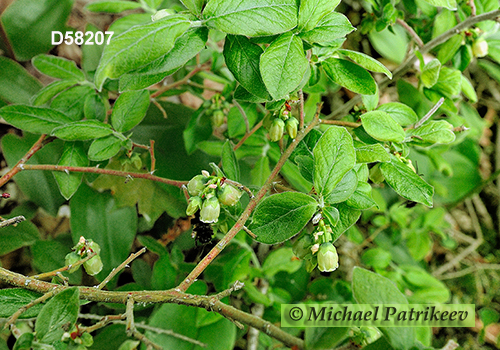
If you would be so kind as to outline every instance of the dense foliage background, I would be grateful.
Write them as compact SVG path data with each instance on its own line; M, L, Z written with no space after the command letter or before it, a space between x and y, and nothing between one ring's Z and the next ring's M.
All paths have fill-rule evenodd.
M343 348L398 349L455 349L454 340L462 349L492 349L500 347L500 238L500 188L496 182L500 169L499 105L500 62L499 5L497 0L368 0L364 1L212 0L159 1L7 0L0 4L0 101L2 164L1 216L5 219L23 215L26 221L0 228L0 259L1 265L0 324L14 324L0 332L0 349L67 349L200 348L202 342L212 349ZM475 328L297 328L279 329L281 303L386 303L395 302L476 304ZM79 43L51 45L52 31L114 32L102 45ZM14 319L9 319L23 304L35 303ZM381 300L370 294L371 289L383 290ZM181 190L194 177L202 183ZM55 288L54 284L100 288ZM107 294L102 289L125 293Z

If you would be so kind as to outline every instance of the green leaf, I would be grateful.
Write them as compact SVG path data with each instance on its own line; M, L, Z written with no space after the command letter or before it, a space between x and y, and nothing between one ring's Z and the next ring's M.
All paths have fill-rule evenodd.
M365 251L361 257L362 261L366 266L373 267L377 269L385 269L390 263L392 259L391 253L382 248L378 247L379 248L372 248Z
M457 8L457 4L455 0L423 0L426 2L436 7L444 7L450 10L456 10Z
M256 186L261 187L265 184L265 182L270 175L270 168L269 159L267 156L263 156L255 163L254 167L251 171L250 173L252 181L252 185Z
M19 288L0 289L0 317L6 318L11 316L22 307L37 299L42 296L42 294L31 291ZM42 308L44 304L35 304L30 308L20 315L20 318L29 318L36 317Z
M356 149L356 162L359 163L388 162L390 161L390 157L387 151L382 145L377 143L377 144L363 146Z
M126 73L145 65L166 54L172 49L177 38L187 31L190 26L190 22L184 17L178 15L174 15L165 18L159 21L148 24L135 26L111 40L110 44L106 46L103 53L94 78L96 87L101 90L106 78L117 78Z
M439 48L437 58L441 63L443 65L447 63L452 58L462 45L464 39L462 34L458 34L453 36L449 39L443 44Z
M306 327L305 332L305 348L311 350L332 349L343 340L348 337L349 332L350 328L346 327Z
M240 171L239 164L234 151L233 150L234 144L228 139L224 144L222 152L222 166L225 173L228 178L235 181L240 181Z
M356 63L369 71L383 73L389 78L392 79L392 74L383 64L371 57L361 52L343 49L340 49L337 51L348 57Z
M463 75L462 76L461 89L463 94L472 102L474 103L478 101L478 98L475 90L470 81Z
M36 205L31 202L25 202L18 206L11 212L7 215L2 215L6 219L21 215L25 216L27 220L20 223L15 226L8 226L1 229L0 240L0 257L15 250L25 246L30 246L40 239L40 234L37 228L30 220L35 213L36 209ZM0 316L1 317L7 317L5 316Z
M165 77L174 73L198 53L205 48L208 36L208 30L204 27L198 28L191 28L180 36L176 40L172 48L169 52L155 60L145 66L127 73L121 76L119 86L120 91L135 90L146 88L164 79Z
M89 86L85 85L79 86L77 85L58 94L51 102L50 107L63 113L67 116L74 121L83 119L84 114L84 106L86 98L91 95L95 94L95 90Z
M322 65L328 77L336 83L356 93L367 95L371 95L377 92L376 84L372 76L363 68L356 64L346 60L335 58L330 58L322 62Z
M335 227L338 223L340 218L338 209L334 207L325 207L323 210L323 214L325 215L325 219L327 219L327 223L329 223L331 227Z
M35 329L38 340L43 343L50 344L60 339L65 331L65 327L70 330L76 322L78 317L79 305L79 289L76 287L72 287L64 290L55 295L55 296L44 305L37 318L35 325Z
M182 4L192 13L197 16L201 14L203 7L206 2L206 0L181 0Z
M257 2L250 0L210 0L203 11L203 17L207 22L208 25L223 32L230 34L250 36L263 36L277 34L285 32L293 28L297 25L297 4L295 0L261 0Z
M352 208L343 203L335 204L338 211L338 215L339 219L336 225L332 227L332 231L333 243L346 231L353 225L356 223L361 215L361 211L357 209Z
M81 142L66 142L64 145L64 150L60 160L59 159L58 165L65 166L70 166L81 167L88 166L88 161L85 150ZM83 173L57 172L53 172L53 174L59 187L61 193L66 200L70 199L77 190L81 183L83 177Z
M402 142L405 138L405 133L402 127L387 113L383 111L378 110L374 111L368 112L361 116L362 123L365 130L369 135L378 140L381 141Z
M427 146L432 145L438 143L445 144L453 142L455 139L455 135L453 131L453 125L444 120L435 121L429 121L420 127L416 129L410 129L408 133L409 135L416 136L411 141L415 143L423 146Z
M294 254L292 248L288 247L273 251L267 256L262 266L264 274L268 277L273 277L277 272L284 271L290 273L296 272L302 265L302 261L294 259Z
M224 51L223 51L226 64L228 68L234 76L237 81L248 91L252 94L267 100L271 99L262 79L259 66L261 54L263 53L263 49L259 45L252 43L249 39L244 36L238 36L228 35L225 40Z
M342 127L332 126L323 134L313 150L314 158L314 187L318 193L326 197L331 193L347 172L354 167L356 160L355 151L351 135Z
M415 261L419 261L423 259L429 252L432 247L433 243L432 239L427 231L417 230L410 230L406 237L406 244L411 255Z
M64 79L75 80L79 82L85 81L85 75L81 70L77 68L76 63L67 59L60 57L42 54L42 55L35 56L32 60L32 63L38 71L48 76L59 79Z
M428 88L430 88L436 84L438 80L441 67L441 62L437 59L433 59L425 65L422 71L421 76L421 80L424 86Z
M213 132L211 122L209 117L207 114L207 109L202 105L199 109L192 114L187 126L182 132L183 136L184 143L188 156L197 150L197 144L201 142L209 139Z
M97 94L92 94L85 97L84 108L84 115L86 119L95 119L100 121L104 121L106 116L106 108L102 97Z
M141 7L141 4L137 2L127 1L123 1L115 0L111 1L96 1L89 4L84 7L89 11L95 12L116 13L122 12L124 11L136 9Z
M391 157L391 162L387 163L381 163L380 168L384 176L387 183L400 195L408 200L424 204L431 208L433 204L432 199L434 191L433 187L428 184L418 175L414 171L397 159Z
M261 98L249 92L240 85L238 85L233 95L236 100L254 103L263 103L268 102L271 98L269 100Z
M9 105L0 109L0 115L5 121L22 130L37 134L50 134L53 129L62 125L72 122L72 120L62 113L53 109L20 105Z
M269 244L275 244L283 242L298 234L308 222L316 211L317 203L312 197L298 192L284 192L267 197L257 206L253 215L253 221L249 229L256 235L257 242Z
M102 122L95 120L85 120L83 121L78 121L72 122L56 128L52 132L52 136L68 141L73 141L77 140L81 141L98 138L102 137L107 136L113 133L111 126Z
M33 347L33 343L35 334L33 333L28 332L21 334L21 335L16 341L14 345L13 350L25 350L32 349ZM8 349L7 345L4 349Z
M66 23L74 4L74 0L40 0L36 1L28 0L18 0L9 4L2 14L1 19L3 28L14 53L17 61L27 61L38 54L50 51L53 47L51 40L51 32L56 31L64 32L67 30Z
M138 91L131 91L122 93L115 102L111 116L111 123L114 129L119 132L125 132L130 130L142 121L145 116L148 109L150 101L149 96L149 92L146 90L140 90Z
M408 48L408 40L406 32L402 27L396 24L391 27L392 31L387 28L380 32L373 30L369 33L369 39L375 49L381 56L390 60L398 64L402 63L406 56Z
M82 235L87 239L91 239L99 244L101 248L100 254L103 264L103 270L95 277L101 282L111 271L125 260L128 256L134 240L137 228L137 211L135 207L130 207L118 208L112 196L108 193L98 193L83 183L70 201L71 216L70 223L73 242L77 243Z
M166 253L159 258L155 263L153 268L151 282L153 289L158 290L166 290L172 288L176 286L176 280L177 272L171 261L170 257L168 253Z
M283 98L288 94L298 87L309 65L307 60L304 54L302 42L299 38L291 33L285 33L280 36L274 41L271 44L261 56L260 67L262 78L271 96L276 100Z
M459 95L461 88L461 78L462 74L459 70L446 67L442 67L439 72L439 77L437 83L433 86L431 91L435 91L445 96L450 97Z
M327 203L333 204L342 202L348 199L355 191L357 187L358 183L358 179L355 171L351 168L345 175L342 179L335 187L331 193L326 200Z
M353 294L358 304L408 304L407 299L390 280L377 274L355 266L353 274L353 280L352 284ZM386 337L390 344L396 349L409 350L416 342L414 329L407 327L399 327L395 328L391 327L380 327L380 329Z
M26 69L16 62L3 56L0 56L0 99L12 103L29 103L31 98L42 88L41 83L26 71Z
M390 116L390 117L400 124L400 125L405 126L410 125L416 123L419 119L417 115L412 108L402 103L396 102L389 102L391 103L386 103L378 107L377 110L387 112Z
M300 38L310 43L328 43L333 41L336 39L344 37L356 29L351 24L347 17L340 13L332 12L323 17L313 29L307 31L303 31L299 34Z
M40 106L45 104L48 102L58 94L63 91L71 87L76 84L76 81L66 80L59 80L51 83L38 91L38 93L31 98L32 104L35 106Z
M298 20L298 30L302 32L311 30L315 28L321 19L334 10L340 2L340 0L301 0L300 5Z
M373 199L371 195L372 187L368 183L364 182L358 182L358 185L354 193L347 199L346 204L351 207L356 209L365 210L377 205Z
M110 135L97 139L93 141L89 148L88 155L89 159L93 161L103 161L108 159L116 155L120 151L123 141L118 138L114 135Z

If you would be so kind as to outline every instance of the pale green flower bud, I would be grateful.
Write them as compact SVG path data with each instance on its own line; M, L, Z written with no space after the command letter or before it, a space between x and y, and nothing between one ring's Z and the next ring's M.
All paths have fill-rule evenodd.
M231 185L225 184L218 196L220 203L221 203L228 206L232 206L236 204L238 202L242 195L242 193L243 192Z
M92 276L97 274L102 270L103 264L99 255L97 255L92 258L84 263L83 265L87 273Z
M318 263L318 267L321 272L331 272L337 269L339 265L338 262L338 255L336 249L331 242L321 244L321 245L317 254Z
M311 235L306 233L306 234L297 240L293 245L292 250L295 255L296 256L301 259L304 259L306 256L311 254L311 247L314 243L313 239L312 239Z
M65 265L68 266L75 264L77 262L81 259L80 255L74 252L70 252L72 253L68 253L65 258ZM70 273L72 273L78 270L79 266L73 266L67 271Z
M298 126L299 122L298 121L295 117L292 117L287 120L285 125L287 134L288 134L290 138L295 139L297 135Z
M269 134L270 140L274 142L278 141L282 138L284 130L285 124L280 118L275 118L271 125L269 130Z
M225 115L223 111L221 110L216 110L212 115L212 120L213 124L215 127L219 127L223 125L224 123Z
M478 39L473 43L472 48L473 55L476 57L483 57L487 55L489 50L488 45L488 43L483 39Z
M96 254L100 254L101 249L99 245L95 242L89 239L88 241L87 239L87 250L89 250L91 251L87 253L90 253L95 252Z
M201 208L202 203L202 199L198 196L194 196L189 199L189 203L188 206L186 210L186 215L190 216L195 214L194 213L200 208Z
M217 198L218 197L210 197L204 201L200 212L200 220L205 223L214 223L218 221L218 219L220 212L220 204Z
M205 187L206 181L207 183L207 179L205 176L201 175L196 175L196 176L192 178L189 182L187 186L188 191L191 196L198 196L200 193Z

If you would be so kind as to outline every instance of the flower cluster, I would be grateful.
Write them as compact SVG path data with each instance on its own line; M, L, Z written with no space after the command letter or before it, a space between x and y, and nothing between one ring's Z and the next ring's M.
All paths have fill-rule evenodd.
M96 275L101 271L103 266L102 261L99 255L101 250L99 245L95 242L90 239L86 239L82 236L79 240L78 244L73 247L74 252L67 254L65 258L65 264L70 267L68 270L69 274L75 272L79 267L79 265L75 266L71 266L77 262L87 257L89 254L96 253L96 255L83 263L84 268L89 275Z
M271 118L267 120L265 124L268 131L270 140L274 142L278 141L282 138L285 131L291 139L295 139L297 135L299 121L295 117L291 116L291 105L287 102L278 110L280 111L275 112Z
M313 223L317 225L311 235L306 233L296 241L293 247L294 254L301 259L306 260L306 268L310 273L317 266L321 272L330 272L335 271L338 267L338 255L336 249L331 242L332 240L332 231L330 226L325 224L323 219L321 217L316 224L313 218Z
M226 116L226 112L230 107L230 103L226 102L223 96L219 94L215 94L212 98L211 101L207 101L207 104L209 104L209 107L207 111L207 115L211 116L212 125L216 128L218 128L224 124Z
M207 171L202 171L202 175L198 175L192 178L187 185L187 189L190 196L189 203L186 212L188 216L194 215L200 209L200 221L204 223L217 223L220 213L220 205L232 206L236 204L242 195L242 191L231 185L224 182L225 178L210 175Z

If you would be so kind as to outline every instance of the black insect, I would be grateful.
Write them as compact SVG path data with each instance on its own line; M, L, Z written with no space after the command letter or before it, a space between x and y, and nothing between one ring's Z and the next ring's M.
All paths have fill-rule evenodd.
M214 233L212 228L210 224L202 222L200 219L199 211L197 211L194 216L191 220L192 227L192 238L195 239L196 244L204 245L210 242Z

